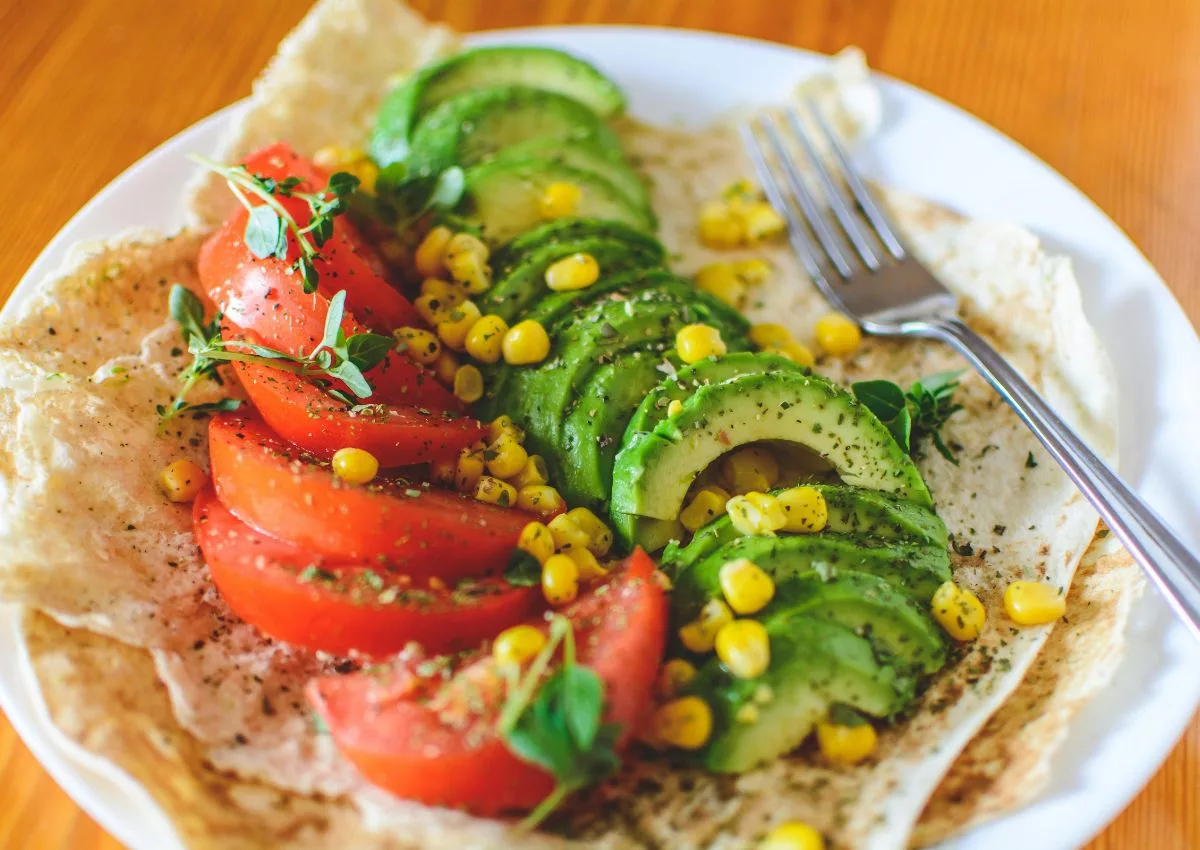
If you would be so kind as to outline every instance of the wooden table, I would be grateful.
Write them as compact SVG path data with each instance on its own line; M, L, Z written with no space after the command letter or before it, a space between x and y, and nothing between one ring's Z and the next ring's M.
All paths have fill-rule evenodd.
M851 43L864 47L873 66L943 96L1014 137L1080 187L1129 233L1167 280L1193 320L1200 320L1200 107L1200 5L1193 0L1163 0L1151 5L1119 0L830 0L787 3L770 0L476 0L415 3L429 15L465 30L536 24L620 22L715 30L781 41L829 53ZM0 5L0 192L6 248L0 255L1 301L48 239L98 189L152 147L214 110L246 94L251 80L308 4L302 0L8 0ZM65 797L0 717L0 849L113 848L120 846ZM1089 850L1181 850L1200 846L1200 721L1196 723L1145 792L1091 845Z

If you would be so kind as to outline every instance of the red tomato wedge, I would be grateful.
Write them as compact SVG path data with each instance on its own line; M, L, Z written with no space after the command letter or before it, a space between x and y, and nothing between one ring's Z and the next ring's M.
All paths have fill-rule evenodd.
M422 672L422 667L406 659L362 673L319 678L309 684L308 697L327 725L339 749L369 781L399 797L429 804L458 807L483 816L533 808L553 789L553 778L540 768L515 757L494 731L504 694L503 680L490 654L483 651L459 669L449 681ZM654 563L639 549L602 585L562 611L575 625L578 664L592 668L605 682L606 721L622 724L625 742L649 706L656 672L663 652L667 619L665 595L653 578ZM532 623L545 629L544 618Z
M278 437L258 418L224 413L211 421L209 428L210 459L215 489L220 500L236 517L262 532L300 547L313 555L345 561L370 562L420 579L436 577L449 581L498 573L505 568L525 525L536 518L522 511L478 502L466 496L393 477L382 476L366 486L345 484L325 465Z
M346 447L360 448L371 453L384 469L458 457L461 450L486 435L486 427L476 420L449 412L433 412L413 407L378 404L362 406L356 410L333 398L304 377L265 365L234 361L232 365L249 398L267 424L280 436L322 460L329 460L337 450ZM221 331L225 340L239 339L258 343L258 339L249 331L234 332L226 323Z
M452 589L423 586L402 575L361 564L341 564L314 558L301 548L263 535L231 515L209 487L196 498L193 508L195 536L220 594L236 614L271 637L309 649L344 655L354 649L377 657L397 652L410 641L419 641L429 652L449 652L472 648L501 630L531 615L541 601L537 587L515 587L498 578L464 582Z
M287 263L273 258L255 258L245 246L243 234L247 213L243 208L212 235L201 248L198 259L198 269L201 282L210 298L229 321L240 328L254 332L265 344L295 356L307 355L321 342L329 301L320 291L305 295L300 277L289 271ZM375 389L367 401L443 410L462 410L462 404L451 391L438 382L431 371L404 356L391 351L380 364L364 374ZM347 310L341 326L347 336L367 330L355 317L352 310Z

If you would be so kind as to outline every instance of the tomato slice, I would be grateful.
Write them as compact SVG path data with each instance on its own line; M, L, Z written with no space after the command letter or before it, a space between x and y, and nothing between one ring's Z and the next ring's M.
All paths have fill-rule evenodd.
M516 509L498 507L452 492L392 476L382 476L366 486L350 485L335 476L330 468L278 437L259 418L224 413L209 422L209 446L214 485L219 499L236 517L262 532L300 547L314 555L346 561L369 562L407 574L416 579L436 577L449 581L501 572L505 568L524 526L536 517Z
M304 648L342 654L355 650L378 657L397 652L410 641L419 641L429 652L451 652L472 648L507 627L531 615L540 602L537 587L515 587L500 579L466 580L454 587L419 585L403 575L361 564L343 564L315 558L299 547L263 535L233 516L218 500L214 491L209 487L196 498L193 509L195 536L217 587L233 612L270 636Z
M413 407L378 404L351 408L328 395L306 378L265 365L235 361L232 365L249 398L265 421L277 434L322 460L329 460L340 447L362 448L374 455L384 469L458 457L461 450L486 435L486 427L476 420L450 412L436 413ZM250 331L233 331L226 322L222 329L223 338L259 342Z
M504 695L503 680L490 654L482 650L445 682L437 665L423 665L438 670L434 677L408 657L361 673L318 678L309 684L308 694L341 751L369 781L397 796L429 804L460 807L481 816L534 808L552 789L554 780L543 769L515 757L493 730ZM648 708L665 641L666 599L653 577L654 563L639 549L602 585L562 611L574 623L578 663L592 668L606 682L606 721L622 724L625 742ZM532 623L545 628L544 618Z

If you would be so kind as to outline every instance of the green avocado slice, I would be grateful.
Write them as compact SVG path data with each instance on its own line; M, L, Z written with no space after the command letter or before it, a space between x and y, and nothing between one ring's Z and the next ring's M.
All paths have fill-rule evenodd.
M562 140L555 138L540 137L505 147L496 156L511 158L535 157L554 161L597 174L612 183L630 202L643 208L653 214L647 189L639 175L623 157L614 156L611 149L588 138Z
M506 243L497 247L491 257L492 268L497 278L503 277L534 251L552 243L590 238L612 239L627 243L632 248L658 255L662 262L666 262L666 251L657 238L643 231L617 221L570 216L557 218L538 225L516 236Z

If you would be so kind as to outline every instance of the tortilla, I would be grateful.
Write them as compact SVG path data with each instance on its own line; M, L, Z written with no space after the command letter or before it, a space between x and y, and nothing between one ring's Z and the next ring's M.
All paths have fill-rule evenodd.
M159 468L182 455L203 459L204 423L184 418L160 436L153 406L170 401L184 360L165 312L170 282L194 287L198 232L167 239L140 234L78 255L0 334L0 597L43 611L68 630L35 615L26 621L34 669L55 719L71 739L104 756L149 788L191 846L224 846L244 829L246 846L352 841L353 846L743 846L778 821L802 817L836 838L835 847L905 847L918 816L964 746L985 729L933 801L920 836L937 836L1020 803L1022 790L1039 780L1073 708L1099 688L1115 664L1133 582L1126 561L1105 560L1103 614L1061 627L1061 648L1034 665L1053 628L1011 629L1005 625L1000 593L1012 578L1043 576L1065 588L1095 533L1096 515L1014 416L976 375L967 375L945 437L960 447L958 467L933 454L920 459L921 470L955 539L955 577L984 599L992 625L935 684L909 722L883 732L877 756L857 768L831 769L807 750L741 777L719 777L673 767L666 758L646 755L617 778L573 802L538 835L516 833L507 824L396 800L368 787L311 724L299 693L304 681L335 663L267 640L229 613L210 582L190 534L189 510L165 501L153 483ZM1115 458L1115 398L1111 371L1081 308L1069 260L1047 256L1033 236L1015 224L973 222L917 199L888 192L883 196L913 248L963 300L963 316L1008 356L1103 456ZM389 0L323 0L285 41L221 153L232 160L265 141L289 140L305 155L326 143L357 144L392 77L450 45L452 38ZM750 170L734 134L721 126L701 134L628 125L622 132L652 181L664 239L686 272L718 257L696 243L694 217L701 203ZM923 343L870 340L847 362L822 362L818 369L841 381L883 376L902 381L958 364L948 351ZM765 250L777 273L754 294L751 319L787 320L803 340L826 307L783 244ZM839 127L866 133L875 125L864 70L842 63L838 76L809 90L828 100L853 84L857 96ZM200 183L190 199L197 221L212 223L230 203L209 183ZM91 662L122 672L97 682L77 673ZM1033 724L1021 712L1038 702L1058 707ZM275 812L258 827L248 825L263 804Z

